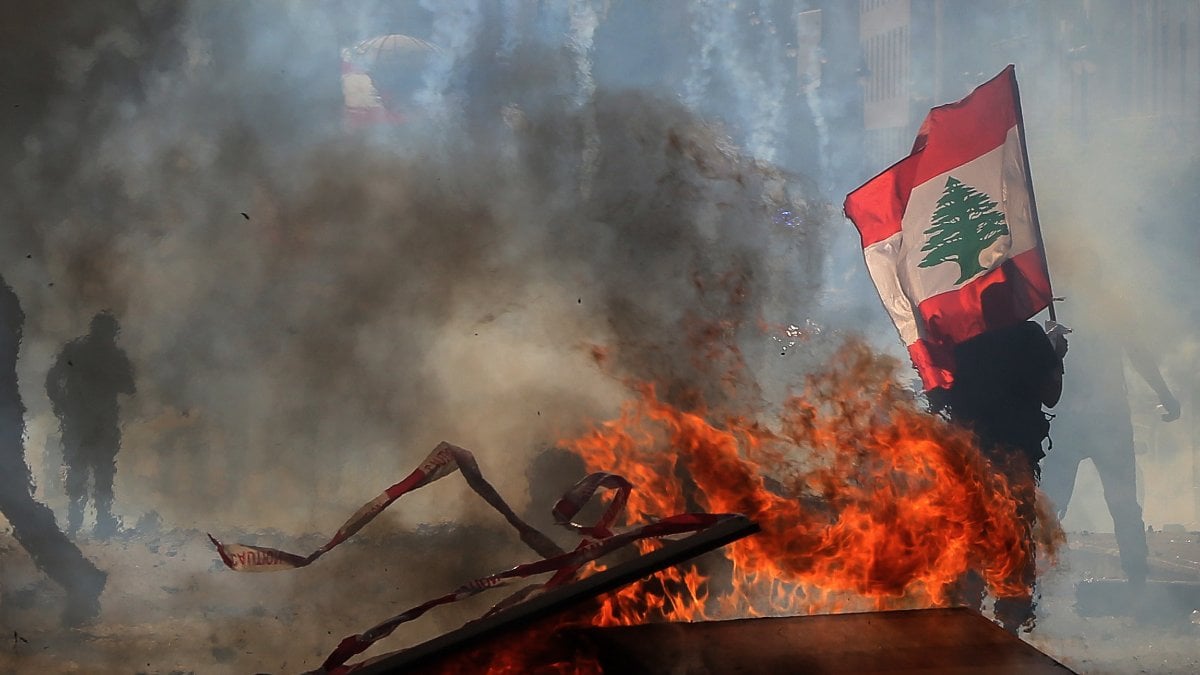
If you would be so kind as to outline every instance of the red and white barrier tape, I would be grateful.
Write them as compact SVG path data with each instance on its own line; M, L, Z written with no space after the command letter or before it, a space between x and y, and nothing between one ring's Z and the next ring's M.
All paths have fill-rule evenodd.
M322 664L324 673L350 673L362 664L345 664L348 659L364 651L377 641L391 634L399 625L417 618L434 607L458 601L486 590L507 585L516 580L551 572L555 573L545 583L524 588L493 607L489 615L544 590L565 584L575 579L583 565L636 541L693 532L709 527L728 515L693 513L675 515L619 533L612 533L611 527L622 511L633 485L619 475L601 472L588 475L571 488L553 507L555 522L580 534L584 538L574 550L565 552L544 534L521 520L483 477L472 454L461 447L442 441L410 475L365 504L346 521L326 544L306 556L270 548L238 544L223 544L209 535L223 561L231 570L249 572L270 572L307 566L355 534L401 496L459 470L470 487L496 509L518 532L523 541L543 559L471 581L448 593L411 608L382 622L362 633L344 638ZM601 488L617 491L607 509L594 525L582 525L572 520Z

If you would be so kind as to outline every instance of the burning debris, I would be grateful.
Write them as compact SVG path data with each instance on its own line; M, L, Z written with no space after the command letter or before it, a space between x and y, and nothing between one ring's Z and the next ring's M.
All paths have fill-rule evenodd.
M400 652L371 659L363 665L363 672L486 672L493 675L544 672L584 674L599 672L596 654L585 642L572 639L570 632L592 625L597 606L596 596L758 531L757 525L740 516L731 516L681 540L666 542L653 552L635 557L551 591L542 593L486 617L468 623L460 629Z
M661 606L648 606L644 588L628 589L609 600L601 623L636 623L651 618L687 620L946 605L956 582L971 569L982 575L994 596L1029 592L1014 575L1034 553L1022 537L1012 485L982 457L971 435L920 409L913 394L898 384L899 363L851 340L836 353L828 367L809 376L803 391L787 400L774 430L752 419L729 419L715 425L700 411L683 411L661 402L650 387L616 420L566 444L584 457L590 470L603 466L632 478L641 488L630 497L629 514L634 520L694 503L714 511L742 513L762 526L763 533L728 547L731 576L727 592L718 595L696 570L677 574L666 583L687 589L696 602L677 597ZM1041 522L1051 558L1061 535L1053 518Z
M666 620L690 621L837 611L948 606L954 587L969 573L978 573L996 598L1030 593L1020 572L1035 553L1022 533L1014 486L988 463L968 433L919 408L914 394L898 385L898 363L852 340L835 354L828 368L808 376L804 390L786 401L776 429L747 418L730 418L718 426L707 420L705 410L681 410L659 400L650 384L620 417L562 445L583 457L590 472L553 507L555 522L582 535L582 543L569 553L518 517L484 478L471 452L443 441L412 474L360 508L327 543L308 555L212 540L226 566L238 571L270 571L306 567L356 533L401 496L459 470L472 489L504 516L541 560L474 580L343 640L323 664L326 672L349 672L348 660L427 611L537 574L551 574L549 581L525 587L497 604L485 618L576 580L580 574L605 572L598 558L634 543L645 556L661 546L661 537L706 530L742 514L762 527L762 534L730 544L725 560L667 569L606 596L582 625L624 625ZM572 520L599 489L614 490L614 497L595 525L580 525ZM1044 523L1049 556L1060 536L1052 520Z
M351 672L356 665L347 666L346 661L392 633L399 625L416 619L434 607L450 603L539 574L553 573L546 583L527 586L497 604L487 617L541 593L573 581L585 565L635 542L698 531L735 518L732 514L689 513L670 516L619 532L610 529L621 513L633 487L621 476L602 472L592 473L577 483L554 507L553 512L557 523L580 534L582 541L573 551L565 552L543 534L520 519L482 475L472 454L460 447L442 441L412 474L360 508L324 546L305 556L269 548L236 544L222 544L210 536L222 560L229 568L237 571L262 572L297 568L307 566L352 536L400 497L459 470L475 492L502 514L520 534L522 541L543 557L540 561L518 565L508 570L467 582L455 590L396 615L360 634L346 637L322 664L325 672ZM582 525L572 520L600 488L615 490L615 495L600 519L594 525Z
M55 442L53 410L38 386L57 348L99 307L115 307L139 378L113 511L128 524L157 512L182 553L139 526L106 543L80 532L77 606L94 615L105 587L96 641L42 632L15 600L3 605L34 656L54 642L56 665L102 661L116 672L131 672L130 654L164 654L135 667L170 672L234 662L237 670L307 670L325 656L295 649L360 629L359 616L384 617L423 601L396 588L451 590L521 554L470 537L478 530L417 528L440 517L462 524L475 513L406 511L392 538L312 564L325 537L305 535L382 471L406 471L422 458L395 453L396 445L428 449L440 438L510 450L491 477L498 493L516 494L529 455L559 438L595 471L620 472L635 488L622 527L637 527L671 513L737 510L763 521L763 534L607 598L576 619L590 625L947 604L963 570L980 569L998 596L1014 590L1010 572L1031 557L1006 514L1021 487L991 477L966 438L927 417L886 377L816 374L811 395L775 396L800 378L786 368L820 353L840 325L871 333L878 307L849 302L856 280L837 248L837 219L816 191L857 180L858 159L894 146L893 134L864 143L859 95L895 71L863 66L856 4L827 2L821 18L823 55L813 50L803 109L792 64L795 3L774 3L776 21L748 16L765 3L368 3L407 14L386 26L372 25L355 3L274 6L151 2L18 13L12 24L13 124L3 125L13 197L6 204L7 277L29 313L19 365L27 410L5 426L8 495L28 508L30 491L69 524L67 501L45 492L60 463L38 446ZM408 69L431 116L381 133L342 133L353 106L343 87L370 63L339 64L340 46L398 30L441 44L428 69ZM239 565L307 568L287 575L226 575L203 537L177 534L216 521L231 540L258 518L279 527L256 543L301 551L228 547ZM48 586L31 557L9 546L5 599L42 602ZM347 579L376 560L402 561L420 576ZM464 605L432 608L411 630L460 624ZM611 417L631 380L637 393L622 416L581 437L578 424ZM952 91L957 82L924 79L919 67L910 73L915 92ZM1113 204L1064 187L1062 202L1093 202L1091 216ZM945 203L975 216L965 205L971 191L954 188ZM24 659L13 670L70 670ZM55 532L48 508L29 524ZM856 166L805 177L851 156ZM1029 116L1048 123L1059 98ZM1146 183L1104 180L1096 192ZM591 580L619 566L580 568ZM403 87L376 77L376 94ZM820 158L802 149L819 133ZM534 545L542 561L560 554Z

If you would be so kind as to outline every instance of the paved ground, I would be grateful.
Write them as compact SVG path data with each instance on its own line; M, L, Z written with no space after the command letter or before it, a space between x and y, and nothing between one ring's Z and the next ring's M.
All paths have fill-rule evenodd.
M100 620L83 630L65 631L56 626L62 592L40 576L10 535L0 533L0 641L0 673L292 673L314 668L340 638L461 581L491 571L495 565L479 557L462 558L460 551L485 549L496 553L493 559L524 560L529 555L504 532L464 529L437 529L379 540L353 541L310 568L286 574L231 574L221 567L203 533L175 531L103 543L84 541L84 552L112 573ZM1112 535L1073 534L1061 564L1043 577L1040 621L1028 641L1073 669L1087 674L1200 673L1200 618L1193 619L1186 590L1200 583L1200 534L1156 533L1150 537L1155 584L1147 602L1118 597L1123 584L1091 585L1092 599L1114 596L1122 616L1081 616L1076 602L1079 583L1121 576ZM429 638L481 613L497 597L488 595L475 604L433 611L387 641L385 652ZM319 541L290 542L295 549L315 548ZM1102 614L1105 607L1093 601L1084 614ZM285 541L263 537L260 543L279 546Z
M1129 598L1123 582L1106 582L1122 578L1115 539L1111 534L1075 533L1069 536L1068 549L1058 567L1042 577L1043 603L1038 627L1025 639L1079 673L1123 675L1134 673L1200 673L1200 611L1200 591L1200 534L1155 532L1148 536L1151 556L1151 580L1146 590Z

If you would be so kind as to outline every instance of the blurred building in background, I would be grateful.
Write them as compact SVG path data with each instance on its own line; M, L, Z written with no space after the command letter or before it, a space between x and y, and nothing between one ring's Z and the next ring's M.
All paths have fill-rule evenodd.
M1084 140L1101 130L1142 129L1147 118L1157 121L1158 141L1165 148L1177 143L1195 143L1200 136L1200 4L1192 0L1095 0L956 2L949 0L860 0L859 36L865 68L863 83L864 134L868 159L883 168L906 153L917 128L929 107L957 99L1010 63L1017 63L1023 96L1054 112L1037 120Z

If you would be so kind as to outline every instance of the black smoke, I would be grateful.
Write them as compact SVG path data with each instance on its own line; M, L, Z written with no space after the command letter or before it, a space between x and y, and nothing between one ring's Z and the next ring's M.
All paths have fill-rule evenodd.
M14 11L3 24L15 51L3 66L5 179L11 190L1 206L4 270L27 315L17 375L27 411L25 455L42 497L64 512L54 449L57 425L42 387L55 353L99 311L111 310L137 378L136 394L119 398L122 432L114 501L130 550L163 532L274 532L285 538L331 532L351 510L410 470L442 438L473 449L490 480L517 505L547 489L529 485L525 466L546 447L616 410L633 381L650 381L673 402L721 411L764 409L766 386L787 386L778 348L783 325L802 322L820 285L828 209L805 174L751 157L726 125L699 116L669 92L608 87L591 77L595 45L587 21L604 21L603 2L572 18L555 9L482 17L435 7L409 14L422 39L441 40L439 56L422 79L428 113L397 127L351 132L342 127L339 48L368 35L354 9L338 4L142 2L78 7L64 3ZM431 522L494 522L456 481L447 479L399 505L383 527L408 528ZM107 548L107 604L138 596L117 548ZM213 560L158 560L180 579L168 588L194 588Z

